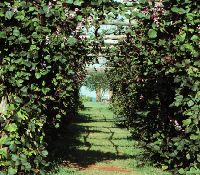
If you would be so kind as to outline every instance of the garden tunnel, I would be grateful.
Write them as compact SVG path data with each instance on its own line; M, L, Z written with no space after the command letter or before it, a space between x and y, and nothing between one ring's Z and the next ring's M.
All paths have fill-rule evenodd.
M0 59L1 63L0 68L0 95L1 99L0 108L1 115L0 120L0 171L11 174L22 172L38 173L39 169L48 165L45 160L48 154L46 150L46 142L55 138L57 130L71 117L76 116L80 102L78 93L87 71L86 64L92 63L100 57L107 58L108 77L111 81L110 85L112 89L114 102L118 107L118 111L123 114L128 121L128 125L132 128L133 137L137 137L146 149L149 156L160 167L172 170L176 173L183 174L199 174L200 159L199 154L200 146L199 142L200 90L199 35L200 30L199 21L199 1L187 0L181 2L177 0L172 2L168 0L156 1L143 0L133 1L84 0L50 1L45 0L32 2L20 0L14 1L4 1L0 3L0 38L1 42Z

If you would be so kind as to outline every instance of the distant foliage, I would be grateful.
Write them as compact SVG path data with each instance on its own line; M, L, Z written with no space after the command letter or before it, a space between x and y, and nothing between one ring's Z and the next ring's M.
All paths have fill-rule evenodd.
M164 0L160 2L140 0L131 14L130 18L136 19L137 23L128 32L126 40L118 47L111 50L111 60L110 66L114 67L109 73L114 95L113 96L114 104L118 106L119 113L123 113L128 120L134 136L141 140L141 143L148 151L146 155L154 160L156 164L166 169L172 170L176 173L185 174L200 174L200 78L200 51L199 53L200 45L200 2L195 0L183 0L185 1L176 0L172 1Z
M85 79L83 84L89 89L92 91L95 91L97 87L100 88L101 88L104 92L107 88L108 90L109 84L106 73L102 72L89 72Z
M86 102L92 102L92 97L82 96L81 95L81 100L83 103Z

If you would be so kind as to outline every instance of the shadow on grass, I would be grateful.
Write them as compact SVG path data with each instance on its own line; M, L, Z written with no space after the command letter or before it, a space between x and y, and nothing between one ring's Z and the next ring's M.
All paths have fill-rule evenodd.
M124 154L125 155L119 155L118 146L116 145L112 142L114 133L111 130L107 132L105 132L101 130L92 129L91 130L92 126L84 126L80 124L84 123L88 123L93 122L90 115L79 115L68 125L61 128L58 134L58 137L54 140L48 145L49 157L48 157L50 162L54 162L55 166L58 165L62 164L63 162L64 161L77 164L80 168L85 168L98 162L100 162L106 160L124 159L136 158L136 156L132 156ZM108 152L103 152L99 150L90 150L92 146L96 145L91 145L91 143L87 142L87 138L89 137L89 134L95 133L99 133L102 132L107 134L111 134L111 135L108 139L116 150L116 153ZM105 147L105 146L102 142L102 144L96 146L103 147L101 148ZM81 134L83 134L83 132L85 136L82 136L82 142L80 139ZM111 121L103 120L103 122L109 122ZM79 148L83 148L84 146L84 150L82 149L77 149ZM125 139L122 136L121 140ZM117 139L120 140L120 138Z

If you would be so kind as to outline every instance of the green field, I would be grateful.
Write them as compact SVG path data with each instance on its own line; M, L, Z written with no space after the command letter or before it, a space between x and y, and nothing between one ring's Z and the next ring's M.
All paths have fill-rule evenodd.
M135 146L136 141L131 139L131 135L126 128L120 128L116 126L113 120L113 113L109 109L109 105L104 103L88 102L84 102L85 110L80 111L80 116L75 119L72 123L62 129L62 133L60 135L51 147L52 150L55 150L51 160L55 160L55 165L54 170L56 167L57 172L51 173L49 174L58 175L72 174L83 175L88 175L92 174L99 175L122 174L145 175L170 175L170 173L161 170L156 168L151 167L149 163L145 159L143 155L144 150ZM58 166L59 162L61 164Z

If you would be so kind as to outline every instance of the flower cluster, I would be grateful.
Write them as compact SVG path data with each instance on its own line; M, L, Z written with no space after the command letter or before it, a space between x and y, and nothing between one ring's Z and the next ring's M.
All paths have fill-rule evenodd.
M163 6L162 2L157 2L156 4L155 2L155 7L149 11L153 12L153 14L151 14L150 18L153 19L157 26L158 28L160 25L160 14L161 16L165 14L166 11L163 7Z
M171 59L166 56L165 55L164 60L167 62L171 62Z
M172 123L176 130L181 131L185 131L178 122L177 120L170 120L170 123Z
M141 12L142 13L146 16L150 15L150 19L154 20L154 21L156 24L158 28L160 25L160 16L164 15L166 12L166 11L163 7L162 1L158 2L156 2L154 6L154 8L150 9L149 8L147 5Z

